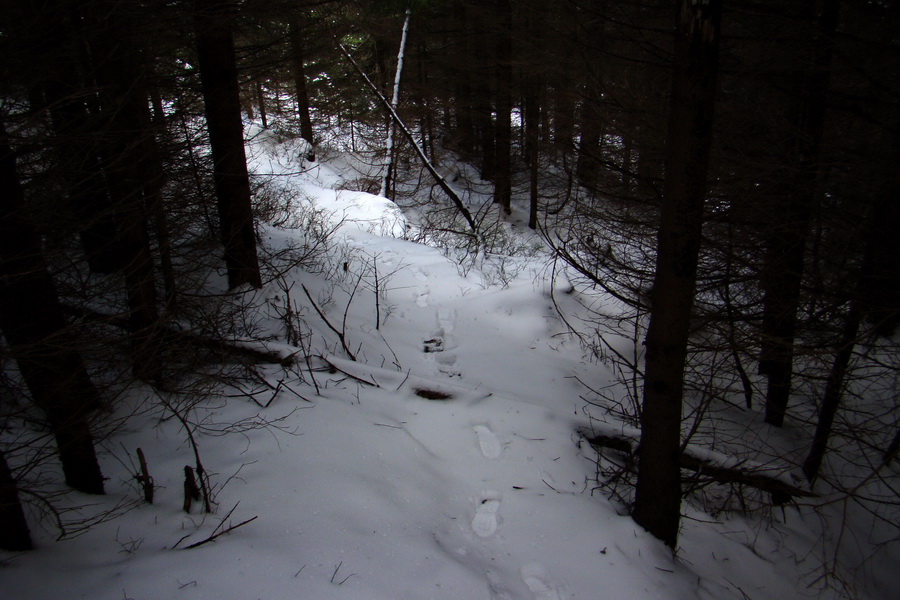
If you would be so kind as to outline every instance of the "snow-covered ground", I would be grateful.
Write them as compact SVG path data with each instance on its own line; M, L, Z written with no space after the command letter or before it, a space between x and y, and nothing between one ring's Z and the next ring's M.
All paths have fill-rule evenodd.
M327 210L338 223L342 266L331 280L294 270L281 281L301 309L310 344L332 364L331 370L285 372L273 366L262 369L279 391L265 409L230 390L191 413L207 429L194 435L216 491L216 513L182 512L183 467L195 462L180 423L153 410L137 416L105 443L102 468L109 478L107 498L72 495L84 516L138 502L140 494L125 456L142 447L157 488L154 505L139 505L70 539L55 542L56 530L35 528L37 551L1 557L0 598L7 600L301 599L414 600L781 599L818 596L819 587L808 588L821 557L806 554L813 546L801 517L789 507L786 522L708 516L686 506L679 551L674 555L594 488L594 455L575 432L604 415L579 397L586 391L575 377L598 389L616 382L604 365L587 359L554 310L544 258L520 259L500 277L495 263L463 270L436 249L403 240L409 227L396 205L370 194L338 189L347 176L343 157L303 166L296 151L267 145L261 134L252 161L257 172L272 172L308 206ZM270 347L289 352L277 308L284 305L284 292L274 282L256 295L261 325L277 337ZM351 291L357 287L347 314L346 342L359 360L353 363L300 289L304 285L339 330ZM262 234L271 248L285 245L295 233L267 227ZM217 435L227 425L262 418L274 423L270 428L232 427L232 433ZM186 547L252 518L250 522L195 548ZM377 331L374 272L380 273ZM313 367L328 366L316 357Z

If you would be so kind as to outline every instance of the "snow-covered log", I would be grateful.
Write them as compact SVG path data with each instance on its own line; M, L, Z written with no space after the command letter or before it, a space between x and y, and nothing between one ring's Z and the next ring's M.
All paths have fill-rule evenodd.
M794 497L818 497L815 493L797 486L788 481L783 473L787 468L774 468L770 465L764 465L745 460L738 460L720 453L689 447L680 456L680 468L692 471L700 476L714 480L719 483L744 485L770 493L774 504L784 504ZM624 434L602 433L583 430L579 432L590 445L598 450L606 448L626 454L629 458L626 467L634 471L640 456L640 450L637 439Z

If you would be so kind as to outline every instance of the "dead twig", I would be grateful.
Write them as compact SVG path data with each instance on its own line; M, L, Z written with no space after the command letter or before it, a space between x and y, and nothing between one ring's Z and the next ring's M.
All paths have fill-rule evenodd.
M214 540L222 535L229 533L257 519L259 515L257 515L243 521L235 525L229 527L217 533L211 535L205 539L185 547L185 549L192 549L198 547Z
M340 331L332 325L318 305L313 299L307 288L301 284L301 287L312 305L314 309L329 329L337 335L341 343L342 347L347 354L354 362L357 360L355 355L349 348L347 344L344 332ZM346 325L346 310L344 316L344 328ZM349 302L347 308L349 310Z

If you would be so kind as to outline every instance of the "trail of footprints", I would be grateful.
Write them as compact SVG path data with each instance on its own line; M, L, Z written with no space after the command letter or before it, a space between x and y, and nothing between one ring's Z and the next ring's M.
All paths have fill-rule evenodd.
M423 352L432 355L441 372L450 376L458 376L461 374L452 368L456 362L456 340L453 333L458 315L454 309L439 307L436 312L437 327L431 336L423 342ZM482 492L476 501L475 512L470 524L472 532L480 538L487 539L495 535L500 525L501 493L491 490L487 490ZM543 566L536 563L524 565L520 570L521 579L535 600L561 600L558 590L548 583L549 579ZM502 456L503 446L499 438L487 424L478 424L472 427L483 458L494 461ZM423 308L429 305L429 290L426 286L424 291L418 295L417 304ZM417 270L416 275L420 281L427 281L427 274ZM464 556L465 551L460 549Z
M481 495L476 506L475 515L471 522L472 531L481 538L489 538L497 532L500 523L498 514L501 506L501 494L495 491L485 491ZM535 600L561 600L560 594L555 587L548 583L549 579L543 566L537 563L531 563L523 566L520 570L522 580ZM497 436L487 424L478 424L473 427L479 447L484 458L490 460L498 459L502 455L503 447Z

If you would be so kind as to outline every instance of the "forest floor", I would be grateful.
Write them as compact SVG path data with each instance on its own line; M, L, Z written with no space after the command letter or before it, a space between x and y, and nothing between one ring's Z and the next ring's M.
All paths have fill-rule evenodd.
M589 393L586 384L613 397L627 393L612 368L588 355L556 311L580 309L565 279L553 280L546 255L519 219L526 211L518 205L507 225L532 256L481 256L461 265L436 248L410 241L406 218L395 204L363 192L341 189L352 176L353 161L338 153L302 167L296 148L277 144L261 133L252 147L254 170L279 175L279 183L330 223L340 223L321 274L293 269L252 296L258 337L276 352L298 352L288 341L290 326L282 311L288 296L299 309L311 365L286 372L276 366L257 367L276 391L256 396L265 409L233 387L191 409L196 441L215 493L215 513L183 512L183 467L196 462L180 422L153 405L149 391L136 388L123 403L122 411L143 408L103 444L102 467L109 480L107 497L70 496L81 516L123 512L69 539L55 542L55 528L34 529L38 550L1 557L0 598L30 600L297 599L592 600L841 598L818 577L828 565L816 512L790 506L764 515L709 515L685 503L679 548L675 554L632 522L621 504L597 483L596 455L577 432L597 426L625 430ZM153 505L143 504L127 457L142 447L157 489ZM304 239L305 231L267 226L261 232L270 254ZM353 361L302 291L301 284L345 340L357 361ZM898 563L877 557L868 563L872 572L883 573ZM249 519L254 519L208 542L188 547ZM861 554L875 546L856 537Z

